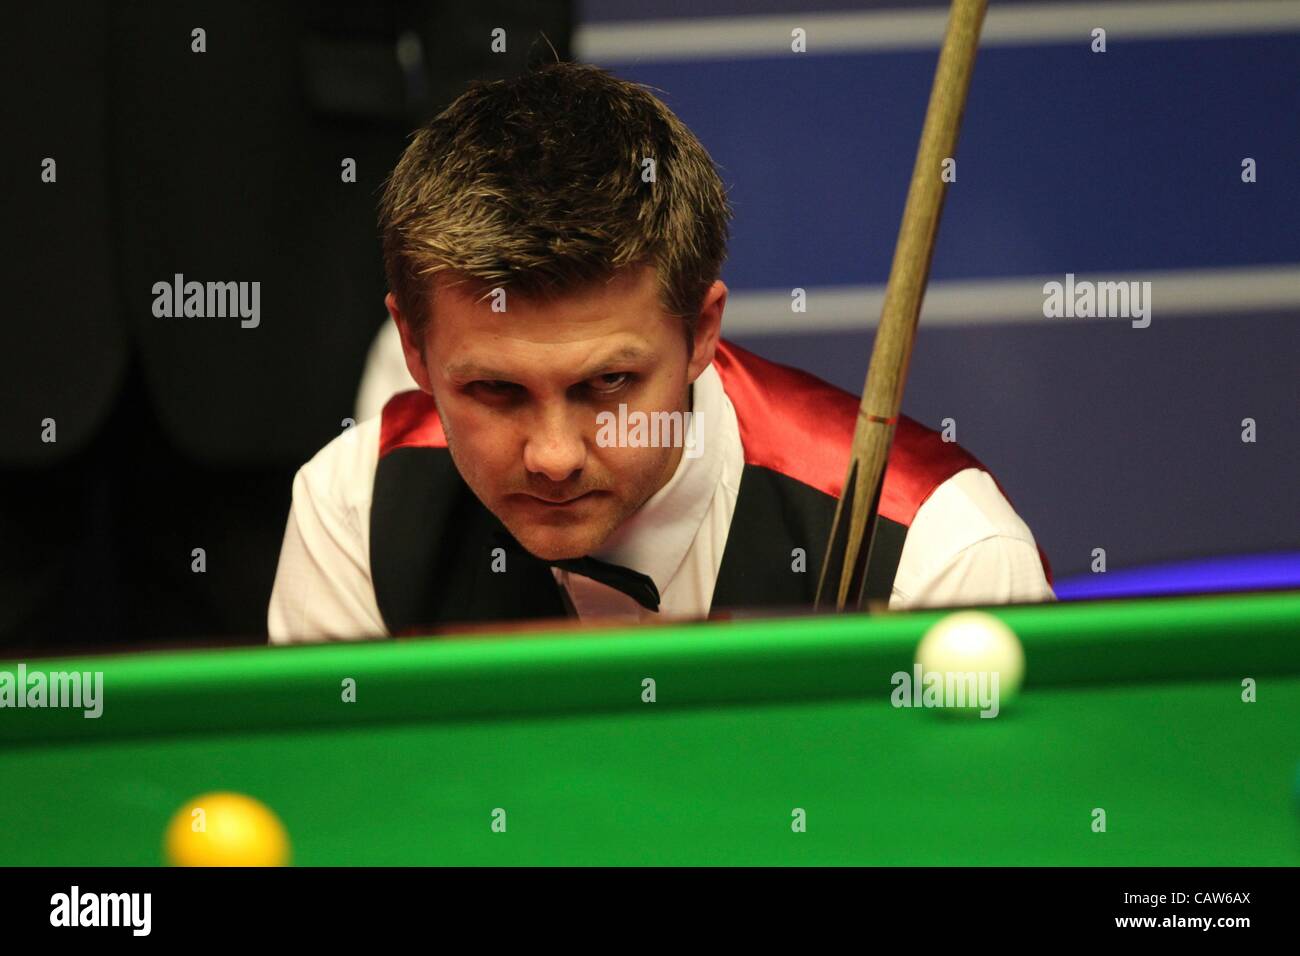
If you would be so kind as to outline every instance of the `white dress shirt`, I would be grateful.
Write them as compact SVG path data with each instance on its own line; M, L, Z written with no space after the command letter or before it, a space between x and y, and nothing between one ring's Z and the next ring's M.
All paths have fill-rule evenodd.
M693 383L693 407L703 447L698 458L682 457L672 477L591 556L643 572L653 579L661 595L660 612L649 612L622 591L579 575L552 568L579 617L629 620L707 616L741 484L744 456L736 413L712 364ZM268 614L268 628L272 643L387 636L370 577L369 540L371 495L378 459L381 418L374 417L344 431L296 473L293 498ZM907 533L892 591L889 608L1030 602L1053 599L1032 534L988 474L972 467L943 482L920 507Z

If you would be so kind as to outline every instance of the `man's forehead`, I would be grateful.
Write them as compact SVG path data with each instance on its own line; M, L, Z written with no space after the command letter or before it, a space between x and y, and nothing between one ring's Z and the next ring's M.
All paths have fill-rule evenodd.
M563 369L555 368L552 361L546 361L547 370L571 374L577 378L593 377L604 372L620 370L623 366L654 362L657 353L646 344L625 339L619 339L607 345L598 344L592 348L574 352L573 367ZM497 353L480 359L468 354L451 358L442 365L448 378L469 380L474 379L510 379L519 376L521 370L510 356ZM527 365L537 365L534 356L521 356Z
M466 306L491 307L494 294L500 290L508 300L516 299L528 307L543 308L560 302L593 301L608 299L626 299L657 296L657 273L652 265L625 266L604 276L564 287L535 288L526 283L496 282L452 272L438 273L433 282L434 299Z

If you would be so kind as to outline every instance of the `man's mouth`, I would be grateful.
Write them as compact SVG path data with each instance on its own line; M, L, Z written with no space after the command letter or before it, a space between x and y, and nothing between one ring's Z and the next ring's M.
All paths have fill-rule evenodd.
M592 498L597 492L592 491L572 498L560 499L547 498L530 494L525 494L518 496L533 506L555 509L561 509L571 507L585 500Z

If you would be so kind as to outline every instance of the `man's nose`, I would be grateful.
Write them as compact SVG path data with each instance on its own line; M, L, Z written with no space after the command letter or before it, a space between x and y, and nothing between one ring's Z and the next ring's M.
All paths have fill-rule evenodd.
M585 465L586 449L583 424L575 418L574 410L561 404L542 410L532 423L524 446L524 464L529 471L540 474L557 483L563 482Z

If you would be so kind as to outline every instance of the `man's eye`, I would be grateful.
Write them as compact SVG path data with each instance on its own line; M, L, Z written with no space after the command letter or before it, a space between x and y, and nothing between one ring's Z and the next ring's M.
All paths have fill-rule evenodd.
M490 394L499 395L503 395L509 393L518 387L513 383L497 380L483 380L472 383L475 387Z
M587 380L588 387L597 394L611 394L620 390L631 380L631 375L627 373L606 373Z

